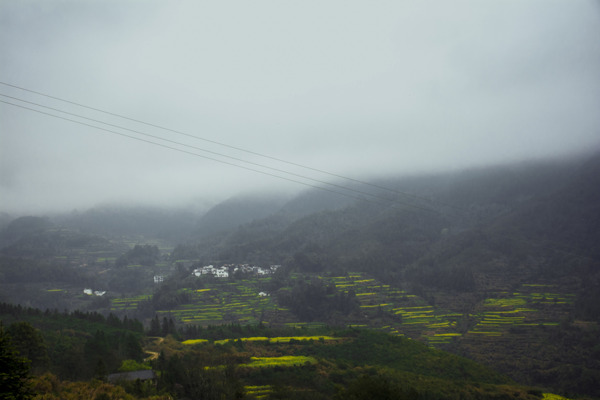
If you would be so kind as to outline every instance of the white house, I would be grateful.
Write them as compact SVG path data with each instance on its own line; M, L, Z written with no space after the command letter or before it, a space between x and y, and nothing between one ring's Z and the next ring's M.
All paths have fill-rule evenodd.
M216 270L215 276L219 278L225 278L229 277L229 273L225 268L221 268Z
M229 274L227 266L223 266L219 268L215 268L212 264L208 266L204 266L201 268L194 269L193 274L198 277L205 275L212 275L218 278L225 278L229 277Z

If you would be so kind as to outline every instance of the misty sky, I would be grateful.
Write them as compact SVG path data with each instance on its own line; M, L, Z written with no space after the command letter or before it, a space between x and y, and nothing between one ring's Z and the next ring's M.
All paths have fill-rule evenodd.
M318 183L213 154L217 153L327 181L329 176L209 142L216 142L361 180L385 174L401 174L562 155L600 147L600 2L559 0L453 1L52 1L0 0L0 81L209 140L184 136L0 84L1 100L64 117L183 150L312 184ZM301 185L9 105L0 102L0 211L23 212L81 209L112 201L184 204L227 197L247 190L304 189ZM177 142L165 142L118 128L123 127ZM75 116L21 102L15 98L66 111ZM80 116L103 121L119 127L83 120Z

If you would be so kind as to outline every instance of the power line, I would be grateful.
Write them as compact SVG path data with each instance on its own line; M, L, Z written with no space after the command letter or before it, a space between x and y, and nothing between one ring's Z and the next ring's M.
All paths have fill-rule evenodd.
M258 173L269 176L310 187L324 191L341 195L361 201L366 201L381 205L388 205L388 204L370 199L363 198L339 191L311 184L286 177L255 169L210 157L182 149L155 142L145 139L126 134L90 124L83 122L38 110L28 107L0 100L0 102L16 107L48 116L78 124L139 141L198 157ZM437 213L437 211L411 204L391 201L395 203L425 211ZM352 190L341 186L340 187L346 190Z
M253 151L202 137L193 135L180 131L129 117L119 114L86 105L22 87L8 83L0 81L0 84L56 100L91 110L120 118L148 126L177 134L199 140L236 150L275 161L317 172L334 177L357 183L411 198L420 201L424 201L430 203L434 202L430 199L394 189L349 177L304 165ZM463 212L464 210L451 204L447 204L437 201L438 204Z
M231 159L240 162L286 174L311 181L356 193L362 195L370 196L381 200L390 201L389 199L371 193L324 181L288 171L260 164L201 148L161 137L99 120L36 103L0 93L1 96L61 113L102 124L163 141L180 146ZM434 211L434 210L416 205L395 200L391 200L393 202L427 211ZM39 112L43 114L59 118L61 117L49 113ZM102 129L94 125L82 123L84 125L95 128ZM66 118L62 118L68 121L79 123L78 121ZM40 111L27 107L22 108L33 111ZM226 163L234 166L243 167L236 164ZM115 133L114 131L103 129L108 132ZM129 135L122 135L131 138L135 138ZM204 157L211 160L216 160L209 157ZM14 105L16 104L5 102L7 104ZM157 144L151 141L146 142ZM281 176L269 174L277 177ZM171 148L169 146L164 147ZM249 170L256 171L254 169Z
M365 201L380 205L389 206L390 204L372 199L364 198L344 192L304 182L284 176L275 174L207 156L190 151L119 132L58 115L2 100L0 102L9 105L55 118L63 120L142 142L227 165L287 181L361 201ZM360 194L367 195L394 204L406 206L429 212L439 213L435 210L408 203L383 198L367 192L358 191L350 188L322 181L301 175L251 162L189 145L131 129L65 111L3 94L1 96L69 115L142 135L167 142L172 144L191 148L197 150L206 152L275 171L335 187ZM551 247L543 244L537 244L541 248L592 260L591 257L560 249L555 245ZM561 244L565 248L575 251L575 248ZM343 177L349 180L361 183L361 181ZM454 206L448 206L462 211L462 209ZM391 191L395 190L383 187L381 188ZM379 186L365 183L370 186L377 187ZM90 107L81 106L89 109L96 110ZM106 114L117 115L105 111ZM121 117L134 121L138 121L125 117ZM154 125L139 121L150 126ZM34 93L34 91L23 89ZM418 199L418 196L411 196ZM13 86L1 82L8 86ZM160 128L170 131L170 129ZM335 174L328 174L334 176Z
M393 189L315 168L274 157L179 131L107 111L92 107L0 81L0 84L10 87L56 100L137 123L228 148L297 167L368 186L429 203L433 203L432 200ZM269 176L317 189L359 200L363 200L382 205L388 205L372 199L366 199L347 193L311 184L286 177L225 161L206 156L182 149L134 136L125 134L101 127L1 100L0 102L34 112L85 126L131 139L179 152ZM365 192L360 191L275 168L266 166L174 141L98 120L20 99L11 96L0 94L5 97L33 105L69 115L160 140L177 145L186 147L216 155L290 175L365 195L382 199L381 197ZM596 259L584 254L578 254L579 249L560 243L545 243L537 238L533 245L544 250L561 253L568 255L593 261ZM437 211L412 204L395 201L395 203L430 212ZM464 209L438 201L436 203L465 213ZM501 237L513 239L510 235L501 235Z

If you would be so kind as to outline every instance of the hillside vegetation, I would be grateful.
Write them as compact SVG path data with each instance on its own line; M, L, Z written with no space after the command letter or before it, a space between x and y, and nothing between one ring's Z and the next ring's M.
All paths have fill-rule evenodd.
M600 305L600 154L584 160L530 163L373 182L374 186L360 187L362 201L311 190L289 201L253 199L245 204L241 199L230 200L182 225L185 239L158 229L160 224L172 231L172 224L164 224L167 211L136 226L138 216L110 236L101 218L65 216L59 218L21 217L6 224L1 239L0 269L3 300L41 308L74 309L141 320L152 334L171 335L182 340L201 340L196 348L171 346L167 353L180 357L185 369L193 364L182 352L219 353L228 348L244 377L240 382L247 396L288 397L266 380L255 379L259 374L254 366L266 357L303 357L314 385L326 375L324 386L307 389L330 397L356 398L366 388L419 395L476 398L483 388L460 383L456 393L435 394L417 383L425 375L430 385L451 388L460 377L426 372L436 365L411 361L411 370L383 361L394 353L394 337L403 337L474 360L520 384L536 386L571 396L600 397ZM229 339L213 330L209 338L202 327L232 324L276 329L325 329L323 336L335 336L332 330L367 328L380 332L340 334L345 340L300 344L257 343L245 340L222 345L213 341ZM231 268L227 278L194 275L192 271L209 264ZM240 265L255 266L282 265L275 273L266 276L232 271ZM343 355L343 348L359 342L364 334L374 346L364 355L358 346L347 353L363 354L359 360ZM474 379L494 386L494 393L510 381ZM84 287L107 292L101 296L83 294ZM472 367L460 364L468 376ZM522 396L535 396L511 387ZM227 216L219 230L219 216ZM280 346L294 351L272 351ZM334 373L320 371L335 366ZM385 343L379 353L376 343ZM253 348L245 355L243 346ZM289 380L288 389L298 384Z
M268 328L262 325L229 325L196 329L197 339L181 341L177 340L184 332L166 333L167 337L144 337L137 321L84 313L58 314L1 304L0 315L9 328L0 327L0 339L3 351L0 360L3 366L14 365L24 359L31 360L34 376L27 375L26 369L3 371L1 394L45 399L109 398L138 399L194 398L213 399L254 399L263 398L316 399L379 398L402 399L458 398L465 399L540 399L544 396L539 389L517 385L508 378L470 360L428 347L416 341L363 329L330 330L326 329ZM111 381L109 373L152 368L156 375L155 381ZM142 357L141 343L145 343L145 357Z

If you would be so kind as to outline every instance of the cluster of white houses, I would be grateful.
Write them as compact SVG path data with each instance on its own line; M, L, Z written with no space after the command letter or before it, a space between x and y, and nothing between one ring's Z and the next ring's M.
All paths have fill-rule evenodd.
M262 276L271 274L281 267L280 265L272 265L268 267L252 266L248 264L226 264L220 267L214 267L213 265L203 266L203 267L194 269L192 273L198 277L205 275L212 275L218 278L225 278L229 277L231 273L235 273L240 272L246 274L250 274Z
M83 291L84 294L91 295L102 296L107 292L105 291L93 291L92 289L86 288Z

